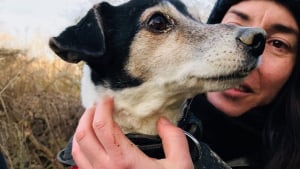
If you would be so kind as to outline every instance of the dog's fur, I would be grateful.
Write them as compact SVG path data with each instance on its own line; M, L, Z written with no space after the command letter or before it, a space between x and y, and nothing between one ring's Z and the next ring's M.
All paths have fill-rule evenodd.
M202 23L195 11L201 8L196 6L186 6L192 0L132 0L119 6L113 6L105 2L95 5L77 25L69 27L57 37L50 39L50 46L60 57L68 62L76 63L80 61L85 61L84 71L82 79L82 102L85 107L90 107L106 95L114 96L115 102L115 112L114 117L125 133L156 134L156 121L161 116L165 116L175 125L181 117L180 109L184 100L203 92L221 90L237 85L257 64L264 47L265 33L262 29L241 28L231 25L207 25Z

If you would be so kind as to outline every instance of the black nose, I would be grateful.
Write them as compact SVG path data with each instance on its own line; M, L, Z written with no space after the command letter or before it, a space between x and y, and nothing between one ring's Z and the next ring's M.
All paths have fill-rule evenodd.
M257 28L242 28L239 32L238 37L237 35L237 40L245 46L249 54L255 57L258 57L263 53L265 45L266 39L266 33L263 29Z

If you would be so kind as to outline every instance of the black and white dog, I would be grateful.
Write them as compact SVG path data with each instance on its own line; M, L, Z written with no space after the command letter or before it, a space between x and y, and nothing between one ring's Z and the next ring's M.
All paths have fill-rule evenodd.
M115 100L115 119L125 133L138 133L156 135L156 121L161 116L165 116L176 125L182 116L180 109L185 100L203 92L221 90L235 86L256 67L265 44L265 32L257 28L242 28L231 25L218 24L214 25L206 25L201 22L196 11L202 8L188 4L193 0L131 0L119 6L113 6L106 2L95 5L76 25L69 27L58 36L50 39L50 46L55 53L67 62L76 63L80 61L85 61L82 80L82 102L85 107L89 107L106 95L112 95Z

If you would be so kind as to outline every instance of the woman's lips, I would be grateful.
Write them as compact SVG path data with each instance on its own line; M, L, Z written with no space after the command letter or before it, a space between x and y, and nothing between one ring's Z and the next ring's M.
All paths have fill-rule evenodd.
M224 91L224 94L228 95L226 96L235 97L241 97L251 94L249 93L253 93L253 91L248 85L242 84L240 85L239 85L235 87Z

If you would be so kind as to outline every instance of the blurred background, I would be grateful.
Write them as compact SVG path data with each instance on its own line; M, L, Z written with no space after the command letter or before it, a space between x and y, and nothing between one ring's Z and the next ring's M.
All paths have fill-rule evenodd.
M49 37L58 35L66 27L74 24L79 21L92 6L102 0L28 0L24 1L18 0L0 0L0 151L4 154L10 169L63 169L64 167L56 161L56 155L59 150L63 148L75 129L78 119L84 110L81 106L80 97L80 80L82 63L76 64L70 64L61 60L49 49L48 44ZM203 15L204 21L213 5L214 0L197 0L189 2L192 6L196 3L200 3L201 7L198 12ZM109 0L109 2L115 5L120 4L128 0Z

